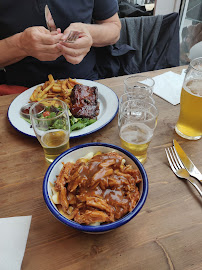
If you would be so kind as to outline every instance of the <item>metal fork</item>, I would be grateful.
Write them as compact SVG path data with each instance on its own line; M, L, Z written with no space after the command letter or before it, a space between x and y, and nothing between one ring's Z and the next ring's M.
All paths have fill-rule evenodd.
M78 38L80 34L80 32L78 31L70 31L70 32L66 40L66 42L72 43L76 41Z
M165 150L167 157L169 163L172 170L175 174L177 177L188 180L196 189L202 197L202 192L201 190L195 182L191 179L189 174L187 170L185 169L183 165L174 148L175 147L171 147L169 148L165 148Z

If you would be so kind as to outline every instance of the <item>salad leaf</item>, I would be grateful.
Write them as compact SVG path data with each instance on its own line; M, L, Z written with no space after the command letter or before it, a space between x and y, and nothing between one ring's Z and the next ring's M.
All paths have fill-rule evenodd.
M54 123L53 123L51 128L54 129L64 129L62 128L66 129L65 120L66 122L65 118L59 118L61 119L56 119L58 120L54 121Z
M26 121L30 124L31 124L31 120L22 116L21 117L22 119Z
M51 114L44 117L42 112L38 117L41 118L47 119L47 121L51 121L49 129L59 129L63 128L64 125L65 127L64 119L60 118L61 119L51 120L48 119L55 117L61 112L62 112L62 108L60 107L57 108L51 105L51 106L46 107L46 110L44 111L49 111L50 113ZM85 127L90 125L97 121L97 119L83 118L75 118L71 113L69 109L70 128L71 131L82 129ZM29 119L27 119L21 116L24 120L31 124L31 120ZM43 125L47 126L45 121ZM45 126L45 128L44 131L46 128Z
M96 123L96 119L82 118L75 118L74 116L70 116L70 123L71 131L76 130L82 129L83 128L94 123L95 121Z

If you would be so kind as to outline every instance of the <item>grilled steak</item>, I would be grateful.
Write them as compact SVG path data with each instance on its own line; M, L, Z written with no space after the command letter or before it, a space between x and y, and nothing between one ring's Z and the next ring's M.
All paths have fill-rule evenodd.
M72 91L70 98L71 96L71 112L74 117L81 118L96 118L99 113L99 104L97 100L98 98L98 91L97 87L91 87L83 85L75 85Z

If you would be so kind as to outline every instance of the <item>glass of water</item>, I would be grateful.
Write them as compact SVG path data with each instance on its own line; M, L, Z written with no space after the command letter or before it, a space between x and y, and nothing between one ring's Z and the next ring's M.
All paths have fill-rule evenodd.
M125 93L132 92L138 96L140 97L151 96L153 95L153 90L155 83L153 79L142 75L131 75L124 80L124 91Z

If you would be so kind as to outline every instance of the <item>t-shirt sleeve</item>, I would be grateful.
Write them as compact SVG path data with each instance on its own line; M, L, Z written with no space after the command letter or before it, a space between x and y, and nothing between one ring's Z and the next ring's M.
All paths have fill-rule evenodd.
M116 13L117 13L119 8L118 7L118 1L116 0L94 0L94 4L93 17L94 20L105 20L111 17Z

